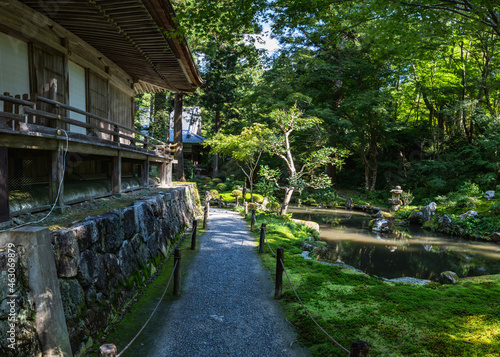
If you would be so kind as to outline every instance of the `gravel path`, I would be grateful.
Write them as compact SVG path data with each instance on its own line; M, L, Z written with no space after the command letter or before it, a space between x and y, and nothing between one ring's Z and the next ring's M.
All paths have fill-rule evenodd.
M247 357L288 356L309 356L309 352L295 343L290 347L296 336L292 327L285 319L278 303L273 299L274 287L267 272L263 270L255 250L256 244L248 230L247 225L237 213L215 208L211 208L207 231L202 238L200 250L189 268L187 276L183 281L181 298L173 303L168 314L168 318L159 334L161 338L155 342L155 353L149 355L154 357L179 356L243 356Z

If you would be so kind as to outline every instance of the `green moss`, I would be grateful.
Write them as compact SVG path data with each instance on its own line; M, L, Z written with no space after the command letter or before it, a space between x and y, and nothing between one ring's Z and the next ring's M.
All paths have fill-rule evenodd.
M386 282L361 273L304 259L298 255L298 246L310 232L284 219L260 213L257 217L257 226L265 222L267 226L269 244L274 251L280 246L285 248L285 267L300 297L310 312L324 329L347 349L353 341L359 339L366 341L371 345L370 352L372 356L500 356L500 321L498 317L500 310L500 275L462 279L457 285L441 285L433 283L425 286L410 284ZM287 319L299 329L302 342L311 349L313 356L343 356L344 352L333 344L314 324L304 312L284 277L283 297L280 301L284 309ZM266 253L259 255L264 266L274 275L275 259L266 246ZM259 232L254 232L257 240Z

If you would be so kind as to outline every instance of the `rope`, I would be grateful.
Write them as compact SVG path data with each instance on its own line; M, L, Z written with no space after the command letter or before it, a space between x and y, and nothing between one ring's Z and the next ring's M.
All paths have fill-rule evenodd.
M61 131L65 133L66 137L66 146L63 158L63 175L59 184L57 195L54 203L47 215L41 219L37 221L29 222L13 227L4 230L0 230L0 234L1 233L13 230L22 227L33 224L36 224L41 222L48 218L52 213L56 206L61 193L64 180L64 176L66 165L66 156L68 151L69 143L69 137L66 131L61 129Z
M117 357L120 357L131 345L137 338L141 333L149 322L158 308L164 297L166 293L173 276L178 263L178 261L176 261L170 277L166 287L158 303L148 319L143 326L136 335L122 351L118 354L117 353Z
M265 237L266 238L266 242L271 252L276 258L277 255L276 254L272 249L267 239L267 233Z
M295 294L295 295L307 314L318 328L332 341L339 347L349 354L350 354L350 351L344 347L326 332L315 320L307 309L298 295L291 281L283 262L280 258L280 262L282 266L290 285Z

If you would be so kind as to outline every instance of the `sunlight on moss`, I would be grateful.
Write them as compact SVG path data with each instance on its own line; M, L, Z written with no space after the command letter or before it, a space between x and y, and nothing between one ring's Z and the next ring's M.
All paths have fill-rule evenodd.
M458 340L476 344L498 344L500 337L500 323L498 320L489 322L487 317L483 315L476 315L474 316L469 316L463 319L463 330L454 335L450 335L451 338Z

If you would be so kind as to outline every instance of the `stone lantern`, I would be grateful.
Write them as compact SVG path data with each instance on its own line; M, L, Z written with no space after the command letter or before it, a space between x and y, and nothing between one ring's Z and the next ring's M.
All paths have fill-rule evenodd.
M400 209L402 204L400 197L403 191L400 186L397 186L389 192L393 193L392 194L392 198L388 199L389 203L392 204L392 208L391 209L392 211L396 211Z

